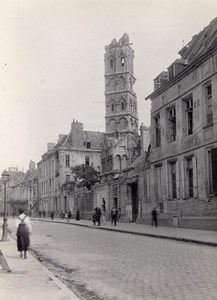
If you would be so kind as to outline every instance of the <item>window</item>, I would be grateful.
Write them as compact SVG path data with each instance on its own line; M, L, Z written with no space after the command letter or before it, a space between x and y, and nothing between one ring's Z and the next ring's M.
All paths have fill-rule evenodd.
M89 166L90 164L90 160L89 156L85 156L85 165Z
M187 100L186 101L186 106L187 122L187 135L191 135L193 132L193 98L191 97Z
M192 158L188 158L187 160L186 158L186 164L187 186L187 194L188 198L192 198L194 196L194 192L193 188L194 190L193 177L193 160Z
M161 145L161 138L160 123L160 115L159 114L156 118L155 116L155 129L156 143L156 147L160 147Z
M69 155L65 155L65 163L66 167L69 167L70 165L70 156Z
M69 182L70 180L70 175L68 173L66 176L66 182Z
M87 142L86 145L87 149L91 149L91 142Z
M123 100L121 103L121 107L122 111L125 110L125 104Z
M210 84L205 87L206 102L207 110L207 124L212 124L213 122L213 118L212 101L212 88L211 84Z
M111 106L111 111L114 112L114 103L112 103Z
M172 199L173 199L177 198L177 194L176 181L176 162L170 162L170 194Z
M110 60L110 67L113 68L114 64L113 60L111 58Z
M169 140L167 141L171 142L176 140L176 109L174 108L172 108L168 110L168 115L169 135L168 134Z
M121 66L124 66L125 63L124 58L123 56L121 59Z

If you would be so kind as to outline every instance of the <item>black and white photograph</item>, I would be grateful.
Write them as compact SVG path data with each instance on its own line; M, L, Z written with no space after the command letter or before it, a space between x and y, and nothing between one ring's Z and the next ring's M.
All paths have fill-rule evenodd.
M0 300L217 300L217 0L0 0L0 9Z

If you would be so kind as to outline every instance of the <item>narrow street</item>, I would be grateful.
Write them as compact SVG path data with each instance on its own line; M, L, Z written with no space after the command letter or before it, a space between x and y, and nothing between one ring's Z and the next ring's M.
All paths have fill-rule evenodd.
M217 271L217 253L216 248L205 246L133 235L81 227L65 224L48 223L33 221L33 234L31 240L31 249L35 256L44 264L60 279L82 299L100 300L125 299L129 300L146 299L202 299L217 299L217 289L216 285Z

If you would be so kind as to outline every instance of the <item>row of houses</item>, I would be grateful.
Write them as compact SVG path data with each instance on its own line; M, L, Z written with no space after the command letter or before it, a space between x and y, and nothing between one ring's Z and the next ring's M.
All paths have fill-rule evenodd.
M12 213L21 200L34 214L44 210L48 214L53 210L57 216L63 211L75 211L78 207L82 212L84 217L89 218L94 207L106 204L107 218L113 205L118 208L121 220L127 222L138 222L150 224L150 214L153 207L157 207L159 214L159 221L161 225L209 229L217 229L217 85L217 19L215 19L198 34L184 47L179 52L180 57L171 64L166 71L161 72L154 80L154 90L145 100L151 100L151 124L149 130L144 126L138 126L137 98L133 88L136 80L133 68L134 52L129 41L129 36L125 33L119 41L113 40L105 49L105 133L84 131L82 123L73 120L69 134L59 136L57 143L48 143L48 148L35 168L32 161L28 173L12 175L18 179L10 181L11 191L8 195L8 210ZM100 182L96 183L90 191L83 188L72 192L69 187L73 179L72 167L82 164L90 165L100 173Z

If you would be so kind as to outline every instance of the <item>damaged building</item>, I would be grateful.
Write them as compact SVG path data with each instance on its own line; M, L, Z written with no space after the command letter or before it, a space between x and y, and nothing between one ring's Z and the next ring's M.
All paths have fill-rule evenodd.
M150 213L154 206L159 207L159 225L170 225L191 228L198 228L216 230L217 226L217 109L217 17L198 34L194 36L190 42L179 51L180 57L169 66L167 71L162 72L154 80L154 92L145 99L151 99L151 125L150 129L151 141L150 167L147 171L147 192L143 208L143 222L150 224Z
M139 215L139 186L138 173L131 171L135 169L137 159L141 156L141 137L139 136L137 102L137 97L133 87L136 80L133 68L134 52L129 43L129 36L125 33L119 41L113 40L109 45L105 47L105 54L104 58L105 66L105 124L106 130L102 144L102 149L101 162L102 166L101 179L100 183L95 185L95 205L100 207L104 202L106 203L107 217L109 217L109 213L113 207L117 207L122 221L136 221ZM140 129L144 142L149 131L143 125Z

